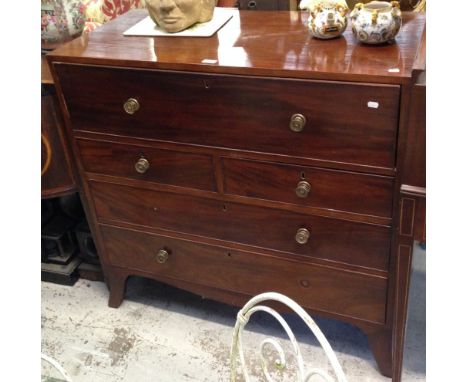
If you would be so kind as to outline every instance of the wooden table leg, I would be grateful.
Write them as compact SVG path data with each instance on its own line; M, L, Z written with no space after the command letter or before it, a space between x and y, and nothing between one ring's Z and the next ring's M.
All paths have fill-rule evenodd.
M108 306L114 308L118 308L121 304L125 295L126 283L128 276L127 272L118 268L113 268L111 272L107 272L106 276L106 280L110 293L108 302Z

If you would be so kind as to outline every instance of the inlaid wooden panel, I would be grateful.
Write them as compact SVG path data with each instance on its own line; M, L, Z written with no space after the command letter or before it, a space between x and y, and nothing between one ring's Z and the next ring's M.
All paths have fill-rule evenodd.
M410 111L409 124L411 128L409 128L406 146L405 158L403 166L402 184L424 188L426 187L426 87L425 78L423 84L418 84L413 88Z
M151 273L157 279L159 275L217 288L254 295L264 292L267 284L269 289L284 294L293 299L305 308L316 309L361 319L383 323L385 318L385 297L387 285L387 278L366 276L358 273L341 271L329 268L304 264L275 257L265 256L227 248L204 245L172 238L105 226L101 226L101 231L105 241L106 251L112 265L126 268L130 274L132 269ZM168 251L169 255L165 263L157 263L156 254L161 249ZM328 297L332 290L333 298Z
M57 105L57 100L54 89L52 85L43 85L42 89L41 104L41 191L42 197L55 197L67 194L71 192L75 192L77 188L75 182L72 165L68 152L68 146L63 136L63 120Z
M181 232L297 254L304 256L383 270L387 270L391 235L388 227L378 226L267 208L164 192L146 190L138 188L98 182L90 182L98 219L102 221L118 221ZM301 228L305 228L311 233L307 244L298 244L295 239L297 231Z

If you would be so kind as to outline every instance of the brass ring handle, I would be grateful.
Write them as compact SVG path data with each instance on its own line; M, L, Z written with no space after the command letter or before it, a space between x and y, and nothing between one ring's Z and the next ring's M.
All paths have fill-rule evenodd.
M138 173L143 174L149 169L150 165L148 160L144 158L140 158L135 164L135 169Z
M300 132L304 130L307 121L305 116L301 114L293 114L291 117L289 126L292 131L296 132Z
M297 196L301 198L306 198L308 195L311 189L311 185L306 181L299 181L298 183L295 191Z
M299 228L297 232L295 238L296 242L299 244L306 244L310 236L310 232L305 228Z
M249 9L257 9L257 5L255 0L250 0L252 1L249 1L247 6L248 6Z
M132 115L138 111L140 107L140 105L137 99L133 98L129 98L124 104L123 107L126 113Z
M157 262L161 264L166 263L169 257L169 253L168 251L164 249L161 249L157 252L156 257Z

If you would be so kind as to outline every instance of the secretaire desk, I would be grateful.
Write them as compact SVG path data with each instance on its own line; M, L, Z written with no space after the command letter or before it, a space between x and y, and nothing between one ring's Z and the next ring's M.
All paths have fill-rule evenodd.
M411 113L417 81L424 68L425 42L425 17L420 14L404 14L403 27L394 45L364 46L356 43L349 27L342 38L326 41L311 39L306 28L307 12L241 12L210 38L155 37L125 37L122 33L147 15L145 10L131 11L90 34L68 43L48 56L58 93L88 215L110 291L109 306L118 307L124 296L126 279L131 275L150 277L213 299L242 306L250 296L266 291L276 291L291 297L313 314L336 318L356 325L366 333L381 372L400 381L413 238L419 230L417 213L424 197L424 185L412 183L413 177L419 182L425 171L418 137L425 134L422 120Z

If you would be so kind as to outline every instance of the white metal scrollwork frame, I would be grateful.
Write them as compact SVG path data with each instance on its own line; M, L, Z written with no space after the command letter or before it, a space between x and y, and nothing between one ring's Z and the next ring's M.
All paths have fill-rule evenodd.
M268 300L278 301L286 305L299 315L315 336L326 354L332 366L338 382L347 382L346 378L337 358L328 341L312 318L307 314L303 308L290 298L279 293L273 292L267 292L254 297L246 303L242 309L238 312L236 324L234 329L230 355L231 375L230 382L235 382L237 373L237 357L239 357L242 374L246 382L250 381L243 352L242 334L244 329L250 318L255 312L262 311L270 314L281 324L292 344L295 358L299 371L297 381L302 382L310 382L313 376L320 376L324 380L328 382L334 382L331 376L320 369L314 368L306 373L303 358L297 341L290 327L280 314L270 307L258 304ZM264 352L267 345L272 345L279 355L279 359L275 360L275 366L279 369L284 369L286 365L285 353L279 342L272 338L267 338L260 344L260 352L263 374L268 382L274 382L269 372L266 358Z
M72 382L72 380L71 378L64 368L53 358L43 353L41 353L41 358L49 363L58 370L62 377L63 376L64 377L66 382Z

